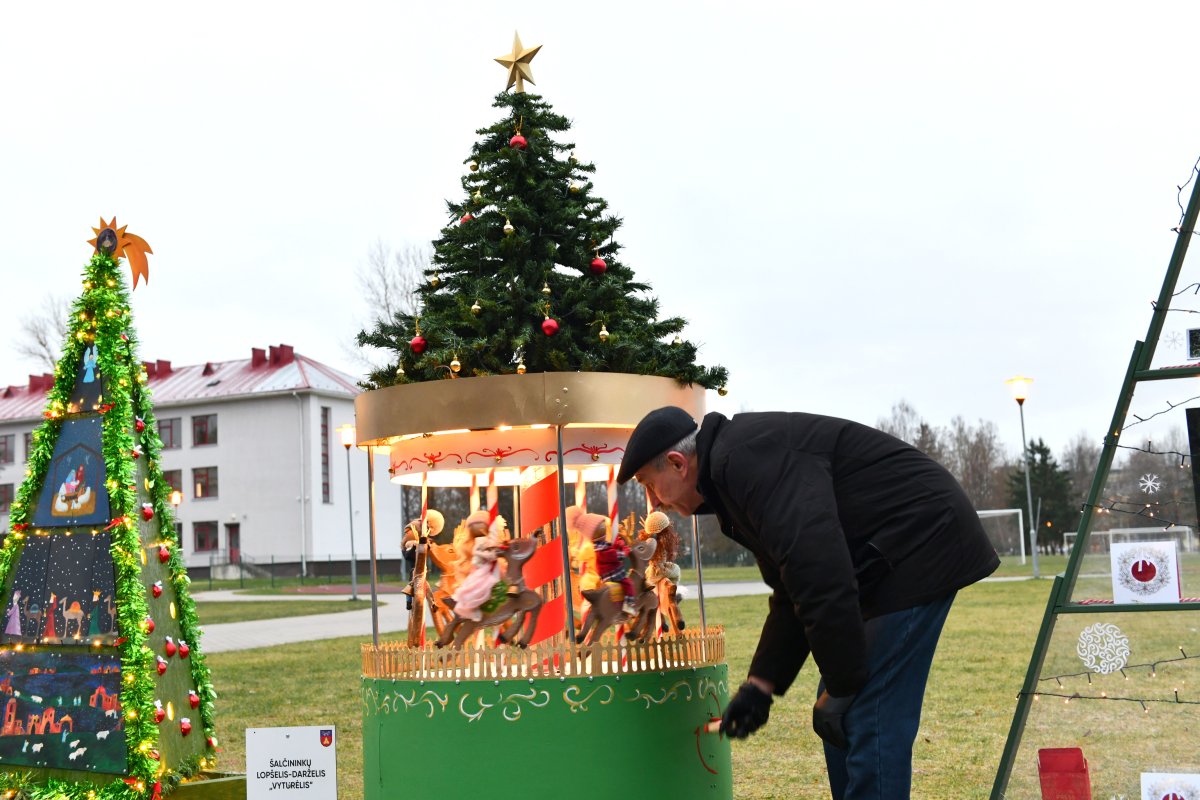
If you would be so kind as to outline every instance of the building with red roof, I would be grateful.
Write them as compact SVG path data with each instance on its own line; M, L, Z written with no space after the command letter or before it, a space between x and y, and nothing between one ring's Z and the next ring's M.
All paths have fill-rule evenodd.
M164 360L144 362L163 449L160 458L166 479L178 490L177 523L188 569L202 576L211 567L219 576L224 566L242 563L252 570L273 564L277 574L325 572L337 561L340 574L347 570L351 551L349 502L353 503L354 551L364 576L369 545L367 454L353 447L349 453L349 479L346 453L337 428L354 422L354 399L361 390L353 377L295 352L293 346L282 345L251 349L250 358L177 367ZM9 506L24 476L32 432L41 422L53 375L30 376L27 384L0 388L0 530L7 530ZM402 529L400 488L389 484L386 455L376 462L377 525L381 531ZM379 557L399 559L399 537L379 536Z

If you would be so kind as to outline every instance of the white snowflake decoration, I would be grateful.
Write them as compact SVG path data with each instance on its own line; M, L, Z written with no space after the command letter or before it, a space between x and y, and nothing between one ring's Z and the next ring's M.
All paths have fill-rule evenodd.
M1110 674L1120 670L1127 664L1130 653L1129 641L1115 624L1108 623L1096 623L1082 630L1077 645L1077 653L1086 668L1100 674Z
M1160 490L1162 485L1162 482L1158 475L1148 473L1139 478L1139 487L1145 492L1149 494L1154 494Z
M1172 349L1179 349L1183 343L1183 336L1177 331L1172 331L1165 336L1163 340L1168 347Z

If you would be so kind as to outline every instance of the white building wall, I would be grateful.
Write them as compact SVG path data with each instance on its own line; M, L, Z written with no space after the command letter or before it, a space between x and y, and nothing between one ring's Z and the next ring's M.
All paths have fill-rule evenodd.
M353 398L343 396L306 392L252 395L223 400L155 405L156 419L180 419L180 447L161 451L161 470L182 470L183 498L176 512L186 565L204 567L229 560L228 524L240 525L240 551L245 560L261 564L306 562L347 561L350 556L348 488L352 490L355 554L364 565L369 557L369 519L366 451L353 447L350 452L351 478L347 483L346 453L336 428L354 420ZM402 525L400 488L389 483L387 456L376 456L375 475L380 558L399 558L399 535L385 535L385 531L399 531ZM25 471L24 433L34 430L35 422L0 422L0 435L15 433L17 457L13 464L0 464L0 484L10 483L18 490ZM320 407L331 408L330 453L331 496L327 503L322 496ZM216 413L218 433L216 445L193 445L192 417ZM218 496L195 498L194 468L218 467ZM218 550L196 553L195 522L217 522ZM7 530L8 514L0 514L0 530Z

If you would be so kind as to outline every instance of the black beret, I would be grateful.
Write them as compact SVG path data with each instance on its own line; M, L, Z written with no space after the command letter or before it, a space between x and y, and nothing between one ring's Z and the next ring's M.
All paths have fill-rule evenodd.
M623 485L647 464L666 451L696 429L698 425L687 412L680 408L672 406L668 406L651 411L636 426L627 444L616 482Z

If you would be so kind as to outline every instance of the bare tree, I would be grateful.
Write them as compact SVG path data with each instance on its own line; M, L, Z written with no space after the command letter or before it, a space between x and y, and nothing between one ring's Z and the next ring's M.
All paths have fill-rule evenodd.
M890 418L880 418L875 426L880 430L906 442L915 445L923 427L927 427L916 410L907 400L902 399L892 406Z
M996 467L1003 463L1003 454L998 439L996 424L981 419L977 427L970 426L960 415L952 419L948 435L949 445L948 467L958 480L977 509L998 508L1003 502L1003 484L997 480L998 474Z
M360 295L367 306L367 313L361 328L371 330L380 321L389 321L399 313L413 313L415 309L415 291L432 260L432 247L427 244L405 243L394 251L378 239L369 249L366 261L355 269L355 276ZM370 356L370 349L348 342L343 345L347 355L364 366L373 369L378 368Z
M62 346L68 333L69 321L73 306L73 300L67 295L46 294L39 308L20 318L18 334L12 346L18 356L36 363L48 371L54 371L60 355Z
M1099 461L1101 449L1100 444L1091 436L1081 430L1071 439L1063 453L1061 462L1070 477L1072 494L1072 498L1080 503L1085 501L1091 486Z
M379 319L390 320L398 313L413 313L415 291L432 259L431 245L407 243L392 251L381 241L377 240L369 250L366 263L356 270L356 277L361 294L368 304L371 323Z

